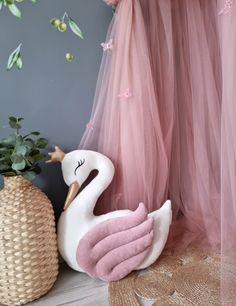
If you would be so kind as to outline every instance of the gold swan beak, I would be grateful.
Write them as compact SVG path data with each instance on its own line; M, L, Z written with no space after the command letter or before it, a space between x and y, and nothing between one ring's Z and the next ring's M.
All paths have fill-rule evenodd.
M66 200L65 201L64 208L62 209L66 210L74 199L78 192L80 188L80 187L77 181L76 181L70 185Z

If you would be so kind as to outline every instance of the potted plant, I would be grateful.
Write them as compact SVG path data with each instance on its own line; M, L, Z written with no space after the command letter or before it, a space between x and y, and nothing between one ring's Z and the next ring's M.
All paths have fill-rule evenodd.
M51 203L45 194L39 189L33 185L31 181L41 170L39 163L45 156L43 152L48 143L47 139L40 137L40 133L35 131L25 135L21 135L21 124L24 118L13 117L9 117L9 127L14 130L9 136L0 140L0 173L4 178L4 187L0 192L0 304L13 305L21 305L29 302L48 292L56 280L58 272L58 258L54 214Z
M23 118L9 117L9 127L13 129L14 133L10 134L7 138L3 138L0 142L0 174L6 177L22 176L29 180L33 180L36 175L40 173L41 169L38 164L45 156L42 151L47 145L49 141L45 138L39 138L40 133L36 131L30 133L24 136L20 134L21 124Z

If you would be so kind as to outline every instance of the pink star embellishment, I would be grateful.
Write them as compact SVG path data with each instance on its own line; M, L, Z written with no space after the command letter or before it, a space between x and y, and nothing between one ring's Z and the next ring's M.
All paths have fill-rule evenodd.
M132 98L132 93L131 93L129 88L127 88L124 93L118 94L119 99L120 98L129 99L131 96Z
M103 49L103 51L111 51L112 50L114 46L113 43L113 39L111 39L107 42L103 43L101 43L101 45Z
M119 0L104 0L104 2L108 5L113 6L117 6L119 2Z
M87 123L87 126L86 124L87 129L92 130L94 129L93 121L91 121Z
M224 8L217 14L221 15L224 14L228 14L231 10L232 7L234 3L234 0L226 0L224 6Z

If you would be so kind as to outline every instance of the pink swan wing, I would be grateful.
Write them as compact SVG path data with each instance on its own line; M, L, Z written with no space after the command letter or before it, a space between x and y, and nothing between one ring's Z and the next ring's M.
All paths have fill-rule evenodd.
M97 243L93 248L93 251L91 255L93 256L93 260L97 261L104 256L109 252L113 250L115 246L117 248L132 242L140 238L141 238L153 230L153 222L154 222L153 218L150 218L148 219L142 223L132 228L110 235L106 237L102 240Z
M143 203L140 204L137 210L129 215L124 217L114 218L101 223L97 225L85 235L78 245L76 257L78 263L83 270L91 276L99 278L106 281L114 281L123 278L140 265L148 254L151 248L153 240L153 219L148 217L147 211Z
M98 262L96 268L97 273L102 280L109 281L114 281L119 280L127 275L132 271L140 264L144 261L145 258L148 254L153 241L153 230L151 232L140 238L127 244L121 246L109 252L102 258Z
M114 218L101 223L96 226L86 234L86 239L90 244L91 247L94 247L97 243L103 239L108 236L128 229L137 226L146 220L148 214L145 205L142 203L140 203L138 209L137 207L136 211L127 216L123 217ZM116 224L113 223L115 222Z

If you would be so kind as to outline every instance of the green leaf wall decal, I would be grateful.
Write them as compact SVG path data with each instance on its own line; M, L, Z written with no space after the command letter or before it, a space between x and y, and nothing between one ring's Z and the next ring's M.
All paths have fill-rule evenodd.
M12 5L8 5L9 10L10 10L13 15L19 18L23 17L22 16L21 12L15 4L10 4Z
M68 16L69 20L69 25L73 33L80 37L81 39L85 39L84 38L83 34L80 28L79 27L72 18Z
M16 64L19 70L22 68L23 64L22 59L20 53L17 59Z
M20 43L18 47L10 54L7 65L7 70L13 69L12 68L16 63L17 65L17 61L20 55L20 52L22 44Z

